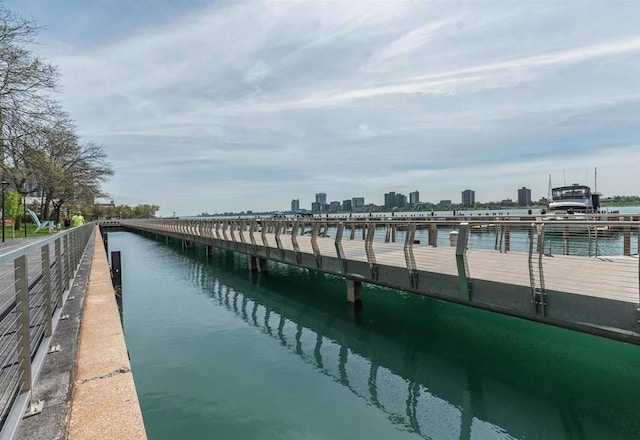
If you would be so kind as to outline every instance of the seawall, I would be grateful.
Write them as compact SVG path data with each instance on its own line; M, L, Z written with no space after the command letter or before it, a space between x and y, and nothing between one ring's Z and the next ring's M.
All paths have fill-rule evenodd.
M130 364L114 290L111 281L110 272L105 249L98 226L94 233L94 251L83 310L80 331L79 345L77 354L67 429L67 440L114 439L147 439Z

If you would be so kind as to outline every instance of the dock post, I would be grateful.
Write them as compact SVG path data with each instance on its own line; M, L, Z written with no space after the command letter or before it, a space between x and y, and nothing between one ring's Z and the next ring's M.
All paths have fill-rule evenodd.
M428 244L433 247L437 247L437 225L435 224L429 224L428 235Z
M121 255L120 251L111 251L111 269L112 283L117 295L122 289L121 260Z
M249 260L248 261L249 265L249 269L251 272L255 272L266 273L267 271L267 260L264 258L257 257L253 256L249 256Z
M346 279L347 291L347 301L355 306L361 305L362 302L361 297L361 281L354 280L350 279Z
M105 250L108 256L108 236L107 232L103 232L102 235L103 242L105 247Z
M630 226L626 226L624 227L623 244L623 255L626 256L630 256L631 254L631 228Z
M252 256L249 256L248 263L248 267L250 272L255 272L258 270L257 267L257 261L256 257Z

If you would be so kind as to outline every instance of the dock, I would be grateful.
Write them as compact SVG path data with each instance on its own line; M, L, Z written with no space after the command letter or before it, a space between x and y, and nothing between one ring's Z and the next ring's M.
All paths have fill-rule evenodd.
M403 220L386 221L304 220L154 220L124 220L120 226L167 240L179 240L185 248L199 242L209 253L213 247L247 255L252 271L268 272L268 261L288 264L341 277L347 281L347 301L359 304L361 283L368 283L457 303L628 342L640 343L639 307L640 299L640 265L637 253L638 221L619 220L615 222L598 221L587 224L596 235L548 235L543 221L491 220L491 228L486 227L487 220L454 222ZM473 232L479 229L492 232L479 240L475 240ZM616 235L597 236L604 226L616 231ZM416 240L416 231L422 231L424 240ZM566 222L568 231L576 226L576 222ZM554 230L566 223L556 222ZM443 245L444 234L450 243Z

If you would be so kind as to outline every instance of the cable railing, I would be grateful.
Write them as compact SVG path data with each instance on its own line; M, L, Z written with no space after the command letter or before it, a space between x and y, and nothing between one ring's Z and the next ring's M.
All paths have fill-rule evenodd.
M32 401L32 389L44 361L45 354L50 350L51 339L57 325L78 265L94 228L94 224L86 224L0 255L0 440L12 439L23 416L37 413L43 402Z

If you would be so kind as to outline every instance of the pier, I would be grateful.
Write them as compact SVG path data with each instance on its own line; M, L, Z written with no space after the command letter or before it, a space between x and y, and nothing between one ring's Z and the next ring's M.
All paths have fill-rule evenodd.
M638 222L622 218L616 221L597 220L585 222L557 221L550 225L538 220L511 220L419 221L408 219L353 221L325 219L306 220L173 220L129 220L118 225L168 240L179 240L186 249L196 243L204 246L205 252L218 248L246 255L251 271L268 272L268 261L288 264L341 277L346 280L348 301L358 305L362 283L369 283L571 329L638 344L640 340L639 310L640 294L640 266L638 256Z

